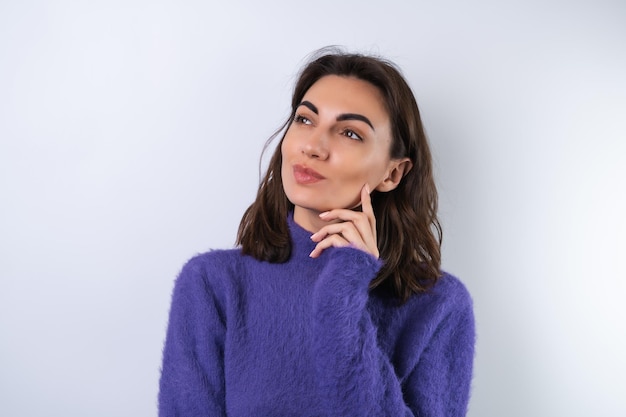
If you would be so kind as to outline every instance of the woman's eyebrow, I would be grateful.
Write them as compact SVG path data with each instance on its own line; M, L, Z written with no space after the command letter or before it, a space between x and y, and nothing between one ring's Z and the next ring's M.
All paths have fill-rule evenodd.
M314 113L317 115L319 114L317 107L315 105L308 101L303 101L297 106L304 106L308 108Z
M344 113L337 116L336 120L339 121L354 120L358 120L364 122L370 126L374 132L375 130L371 122L366 116L358 114L350 113ZM310 102L305 100L301 102L298 106L304 106L308 108L317 115L320 114L316 106Z
M366 123L370 126L373 131L375 131L373 125L369 119L365 116L358 114L348 113L347 113L339 115L336 119L338 121L353 120L357 120L362 121Z

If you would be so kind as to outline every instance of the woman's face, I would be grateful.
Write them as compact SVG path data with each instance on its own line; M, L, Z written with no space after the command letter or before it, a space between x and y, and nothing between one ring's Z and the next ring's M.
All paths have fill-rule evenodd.
M391 135L390 119L384 106L382 96L376 87L365 81L352 77L330 75L317 80L305 94L287 131L281 146L283 187L288 198L295 206L294 217L297 222L299 217L339 208L352 208L360 204L360 192L365 184L369 184L371 190L384 188L383 183L393 165L390 159Z

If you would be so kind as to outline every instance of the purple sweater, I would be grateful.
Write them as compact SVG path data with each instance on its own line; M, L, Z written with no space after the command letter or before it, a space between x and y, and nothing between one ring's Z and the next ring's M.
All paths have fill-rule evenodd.
M471 299L465 287L453 276L445 274L430 292L412 296L405 304L368 292L368 285L380 269L381 263L369 254L353 248L329 248L317 260L308 256L316 244L309 239L310 234L290 219L289 223L293 245L291 259L283 264L261 262L236 250L213 251L191 259L183 269L175 284L164 351L159 398L159 416L255 416L465 416L468 402L474 351L474 325Z

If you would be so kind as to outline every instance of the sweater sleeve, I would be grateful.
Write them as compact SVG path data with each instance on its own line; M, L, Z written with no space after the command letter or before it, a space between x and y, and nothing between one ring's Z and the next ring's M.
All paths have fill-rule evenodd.
M455 378L465 379L470 376L463 373L467 367L466 360L474 354L465 351L458 360L445 356L459 349L453 316L449 318L448 328L439 330L430 339L430 343L408 377L401 382L388 358L378 345L376 328L367 309L369 283L374 278L380 267L379 261L364 252L350 248L329 248L326 255L331 257L315 286L313 297L314 340L317 359L316 368L322 396L325 400L324 408L333 416L460 416L464 415L467 402L467 393L463 393L470 381L457 382ZM435 377L436 387L431 386ZM437 398L430 398L434 392Z
M175 284L172 298L160 380L159 403L159 417L179 417L204 415L217 416L225 415L224 400L225 396L223 362L225 323L224 318L212 288L207 283L204 264L201 257L195 257L184 267Z
M456 292L453 292L452 302L447 304L453 308L445 309L447 313L438 324L420 356L417 365L408 377L405 390L405 397L417 415L462 417L466 415L469 398L474 355L475 335L474 319L471 299L465 288L459 283L454 281Z

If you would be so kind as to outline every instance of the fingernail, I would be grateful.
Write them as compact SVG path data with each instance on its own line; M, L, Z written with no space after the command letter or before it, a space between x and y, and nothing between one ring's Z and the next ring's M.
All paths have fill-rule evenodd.
M327 211L325 212L323 212L319 214L320 217L324 217L328 215L330 213Z
M371 191L370 188L369 184L365 184L365 188L367 193L370 194Z

